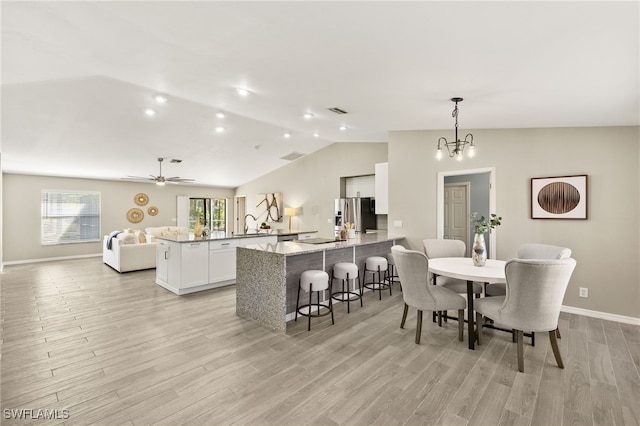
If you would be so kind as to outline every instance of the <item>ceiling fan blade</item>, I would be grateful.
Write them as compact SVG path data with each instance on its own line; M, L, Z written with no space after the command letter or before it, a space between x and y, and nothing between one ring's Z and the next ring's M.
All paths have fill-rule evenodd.
M135 180L147 180L152 181L156 179L154 178L143 177L135 176L128 176L120 179Z
M175 182L193 182L196 180L192 179L175 177L170 177L172 178L166 178L166 181Z

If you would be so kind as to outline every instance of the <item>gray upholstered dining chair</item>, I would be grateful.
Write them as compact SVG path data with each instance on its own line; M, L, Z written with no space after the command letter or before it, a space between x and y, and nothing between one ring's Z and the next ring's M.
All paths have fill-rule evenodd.
M404 310L400 328L404 328L409 306L417 309L417 322L415 343L420 344L422 325L422 314L424 310L434 311L458 310L458 340L463 341L464 319L464 310L466 306L466 301L463 297L444 287L430 285L428 278L428 260L425 254L418 251L408 250L402 246L394 245L391 250L400 280L403 284Z
M571 276L576 264L573 258L566 259L512 259L505 264L505 271L507 292L505 296L487 297L476 300L475 304L478 344L482 344L482 316L488 317L515 330L517 347L518 371L524 372L523 341L523 332L549 332L550 341L555 358L559 368L564 368L557 341L558 319L563 298Z
M428 259L448 257L465 257L466 251L466 246L464 242L459 240L445 239L425 239L423 242L424 251ZM467 284L464 280L441 276L438 276L436 284L451 290L456 293L467 294ZM478 297L482 292L482 287L479 283L473 282L473 293Z
M517 254L517 259L559 259L570 258L572 253L571 249L564 247L544 244L532 243L527 243L519 247ZM506 286L502 283L493 283L486 286L485 293L486 296L501 296L506 295Z

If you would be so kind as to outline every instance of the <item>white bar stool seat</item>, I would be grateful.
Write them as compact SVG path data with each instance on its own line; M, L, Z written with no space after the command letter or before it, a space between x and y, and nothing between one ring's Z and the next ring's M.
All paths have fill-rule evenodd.
M332 292L331 296L336 300L347 302L347 308L349 314L350 312L350 301L360 300L361 307L363 306L362 297L363 290L359 274L358 266L354 263L344 262L340 262L333 265L331 284L333 287L333 281L337 279L342 280L342 287L341 291ZM351 289L351 284L353 281L353 289ZM345 288L345 280L346 282L346 291ZM356 286L356 279L357 281L357 289Z
M392 296L391 285L383 279L384 275L388 269L388 262L385 257L377 256L372 256L365 259L364 281L363 286L372 290L373 291L378 290L379 294L379 298L381 301L382 288L388 288ZM368 283L366 281L366 273L372 273L372 282ZM376 273L378 279L376 280Z
M391 285L397 283L401 284L396 268L392 253L386 254L388 265L388 269L387 273L385 277L385 282L387 282ZM401 285L400 288L402 290Z
M308 332L310 329L311 321L311 317L319 317L331 314L332 324L335 324L334 320L332 303L332 299L330 296L328 303L320 303L321 292L322 293L329 288L329 277L326 272L319 270L307 270L302 273L300 277L296 307L295 321L297 321L298 314L308 317ZM299 306L300 292L300 288L309 293L309 299L307 304ZM316 292L316 303L312 303L312 294ZM328 311L321 313L320 311L321 307L327 308ZM312 307L316 307L316 312L312 313Z

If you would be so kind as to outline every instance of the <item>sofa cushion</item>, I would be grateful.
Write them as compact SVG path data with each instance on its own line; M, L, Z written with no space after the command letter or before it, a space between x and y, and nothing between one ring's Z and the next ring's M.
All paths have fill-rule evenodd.
M136 236L137 242L143 244L147 242L146 235L143 231L137 230L135 234Z
M134 244L138 243L135 232L132 229L128 228L129 229L125 229L122 233L118 234L116 238L123 244Z

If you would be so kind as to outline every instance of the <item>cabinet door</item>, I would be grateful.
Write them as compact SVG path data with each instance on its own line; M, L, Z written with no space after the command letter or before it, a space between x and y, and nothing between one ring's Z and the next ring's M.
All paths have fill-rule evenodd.
M168 283L168 271L170 251L170 247L168 243L159 240L156 244L156 279L164 283Z
M236 247L232 248L224 248L212 250L209 251L209 282L212 283L236 279Z
M185 243L181 244L181 268L182 274L180 288L185 288L207 284L208 280L209 261L208 254L208 242L195 242L193 243Z
M388 163L377 163L375 166L375 200L376 198L375 211L376 214L388 214Z
M317 232L314 232L310 233L304 233L298 234L298 239L301 240L309 239L318 237L317 236Z

